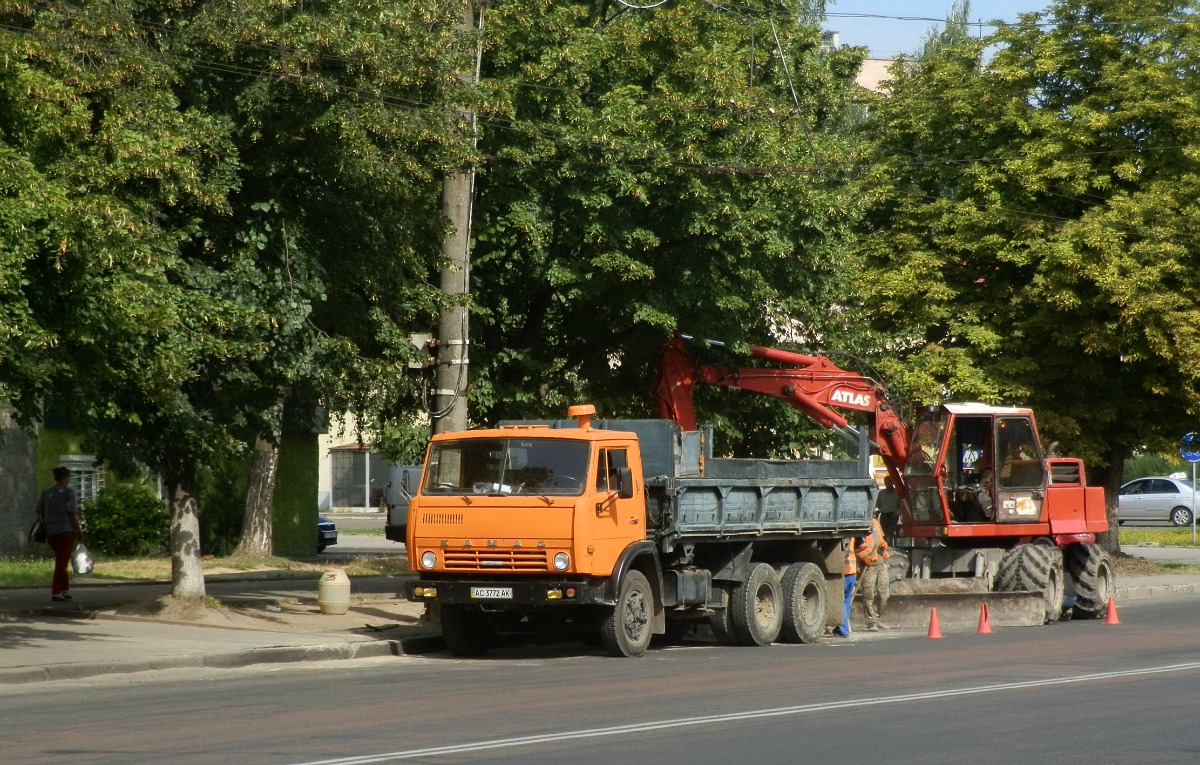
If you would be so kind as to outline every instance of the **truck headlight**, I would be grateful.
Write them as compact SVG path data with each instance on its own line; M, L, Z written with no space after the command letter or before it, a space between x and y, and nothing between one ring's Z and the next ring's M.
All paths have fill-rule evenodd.
M558 552L553 559L553 565L556 570L561 571L566 571L569 566L570 560L569 555L564 552Z
M427 551L422 554L420 559L422 567L428 569L433 569L437 563L437 557L435 553L431 551Z

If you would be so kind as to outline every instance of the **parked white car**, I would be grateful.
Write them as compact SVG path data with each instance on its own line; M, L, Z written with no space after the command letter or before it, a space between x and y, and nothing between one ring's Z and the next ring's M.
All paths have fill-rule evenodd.
M1189 479L1163 476L1154 476L1136 479L1125 484L1120 489L1118 500L1118 523L1168 522L1176 526L1191 526L1193 509L1200 501L1200 496L1196 496L1196 487Z

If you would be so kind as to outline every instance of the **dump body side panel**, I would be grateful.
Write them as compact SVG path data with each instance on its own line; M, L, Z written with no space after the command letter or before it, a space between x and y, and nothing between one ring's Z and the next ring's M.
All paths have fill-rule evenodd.
M878 488L871 478L832 481L819 479L683 479L667 479L656 485L650 484L650 493L663 504L668 522L661 527L665 538L693 542L734 538L784 538L806 535L856 536L870 531L871 510Z

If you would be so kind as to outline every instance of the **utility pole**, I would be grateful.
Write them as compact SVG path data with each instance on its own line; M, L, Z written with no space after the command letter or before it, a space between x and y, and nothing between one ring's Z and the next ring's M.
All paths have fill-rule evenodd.
M470 244L474 174L473 167L448 172L443 181L442 209L452 228L443 243L442 251L447 263L440 276L440 287L447 303L440 313L432 418L433 434L463 430L467 427L467 395L469 376L468 342L469 338ZM456 30L465 37L476 30L473 2L464 2L463 16ZM459 78L466 85L475 85L479 75L479 55L477 51L474 68ZM465 115L470 124L472 144L475 140L475 113L468 111Z

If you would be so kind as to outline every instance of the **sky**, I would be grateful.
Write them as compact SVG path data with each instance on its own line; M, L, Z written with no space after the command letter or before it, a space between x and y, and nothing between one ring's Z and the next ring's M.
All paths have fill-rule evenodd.
M870 48L872 58L891 58L901 54L913 54L919 50L924 39L933 27L941 28L954 0L907 0L903 3L892 0L826 0L826 29L839 32L841 45ZM1019 14L1044 10L1051 4L1051 0L971 0L968 15L973 31L980 28L973 25L978 20L983 22L983 35L989 34L992 30L986 22L996 19L1015 22Z

